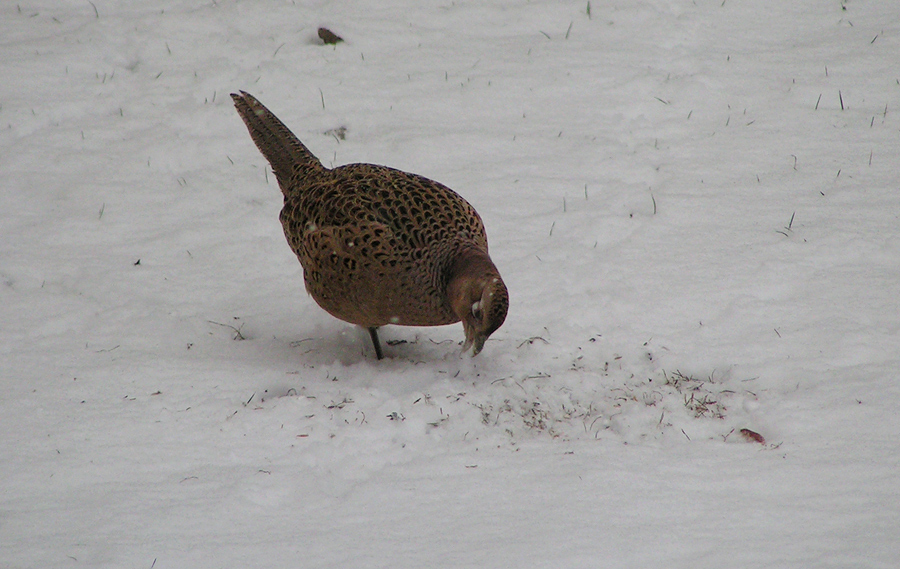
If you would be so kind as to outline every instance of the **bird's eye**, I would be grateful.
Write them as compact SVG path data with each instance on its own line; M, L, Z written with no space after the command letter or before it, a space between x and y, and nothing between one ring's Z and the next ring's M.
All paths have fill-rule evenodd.
M482 312L482 303L479 299L479 301L473 303L471 310L472 314L475 319L481 321L483 313Z

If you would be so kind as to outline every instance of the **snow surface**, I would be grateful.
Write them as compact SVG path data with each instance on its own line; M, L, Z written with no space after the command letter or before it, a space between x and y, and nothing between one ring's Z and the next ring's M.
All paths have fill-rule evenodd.
M17 0L0 3L0 375L0 568L302 568L900 567L900 380L900 4L891 0L798 1L670 0L438 2ZM477 358L459 355L462 327L383 329L388 359L375 361L365 332L329 317L304 293L300 266L285 244L277 218L282 196L227 96L240 88L257 95L330 166L366 160L437 178L467 197L486 221L493 254L512 295L508 319ZM327 47L315 37L327 25L347 42Z

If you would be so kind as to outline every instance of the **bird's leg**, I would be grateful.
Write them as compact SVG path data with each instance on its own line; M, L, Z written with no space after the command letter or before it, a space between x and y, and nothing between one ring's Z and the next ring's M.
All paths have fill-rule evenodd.
M383 354L378 337L377 332L377 327L367 327L368 330L373 343L376 354L377 359L380 360L384 358Z

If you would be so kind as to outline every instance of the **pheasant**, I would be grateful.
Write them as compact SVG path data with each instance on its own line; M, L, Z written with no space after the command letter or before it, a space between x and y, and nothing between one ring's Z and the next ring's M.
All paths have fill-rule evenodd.
M376 330L383 325L436 326L462 322L465 335L463 351L472 348L474 356L482 350L486 339L504 323L508 308L508 291L488 252L488 244L483 222L474 208L453 190L426 177L379 165L358 163L327 169L276 116L247 92L230 95L255 144L271 166L285 199L280 219L288 243L302 265L306 289L320 307L338 319L367 328L378 360L384 358Z

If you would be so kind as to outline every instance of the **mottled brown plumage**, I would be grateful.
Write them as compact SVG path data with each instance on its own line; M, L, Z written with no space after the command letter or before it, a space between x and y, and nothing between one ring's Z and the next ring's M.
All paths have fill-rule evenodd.
M328 170L279 119L248 93L232 94L237 109L256 144L273 169L285 199L280 218L288 243L303 267L306 290L325 311L342 320L368 328L378 357L383 357L375 329L384 325L433 326L463 322L466 339L464 350L473 347L474 355L480 352L487 337L503 324L508 308L508 292L488 253L488 244L482 220L472 206L448 187L421 176L373 164L351 164Z

